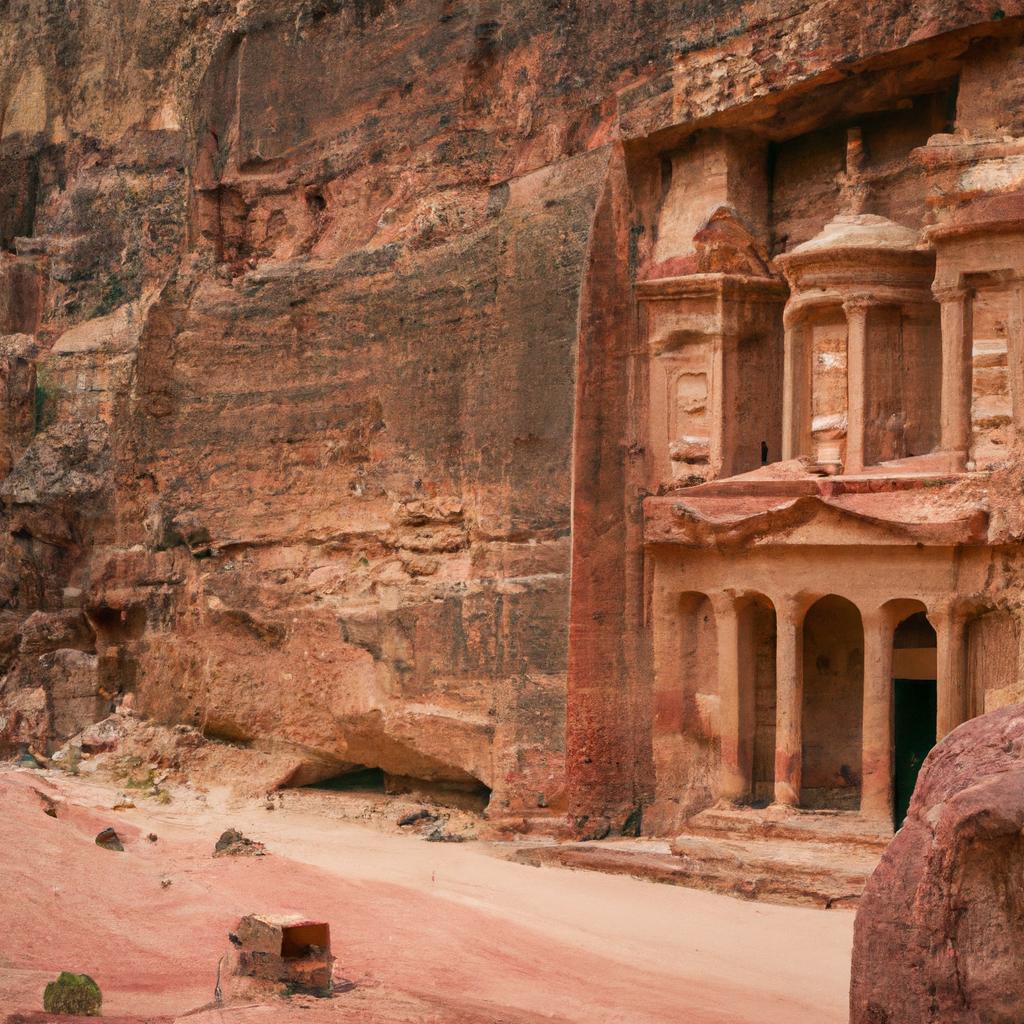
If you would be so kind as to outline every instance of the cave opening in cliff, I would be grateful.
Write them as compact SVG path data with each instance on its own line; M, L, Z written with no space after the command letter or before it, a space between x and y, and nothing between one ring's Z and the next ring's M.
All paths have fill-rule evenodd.
M115 644L120 641L138 639L144 634L147 623L146 609L140 605L132 605L126 608L115 608L104 605L87 610L87 616L101 641L108 644Z
M312 781L289 781L281 788L295 788L325 792L361 794L385 794L391 796L404 796L440 805L481 812L488 806L492 790L475 777L467 775L461 778L426 779L413 776L388 773L379 767L358 765ZM293 779L301 779L302 775L294 774Z
M300 788L333 792L385 793L385 774L380 768L358 765L343 772L300 786Z

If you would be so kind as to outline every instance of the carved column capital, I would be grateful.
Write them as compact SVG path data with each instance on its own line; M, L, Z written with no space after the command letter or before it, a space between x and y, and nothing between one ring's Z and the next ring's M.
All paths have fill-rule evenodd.
M973 289L963 286L946 286L932 285L932 293L936 301L943 304L948 303L962 303L973 297L974 293Z
M869 308L884 304L875 297L864 294L857 294L846 297L841 306L848 317L852 314L859 315L864 315Z
M808 609L817 600L817 596L801 593L778 596L772 599L775 609L778 623L790 623L796 626L800 626Z
M858 605L858 611L860 612L863 628L866 633L869 629L874 630L894 629L895 625L893 611L883 606L871 606L865 607Z
M937 631L964 624L969 615L969 608L961 599L954 598L933 603L927 608L926 617Z
M736 615L738 611L738 599L735 591L731 590L711 592L708 597L717 618L732 615Z

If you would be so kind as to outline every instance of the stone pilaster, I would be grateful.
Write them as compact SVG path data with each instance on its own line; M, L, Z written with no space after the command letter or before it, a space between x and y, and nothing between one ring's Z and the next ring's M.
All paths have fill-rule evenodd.
M802 769L803 621L804 608L802 602L791 598L777 602L776 698L775 803L798 807L800 800Z
M862 613L864 640L864 665L863 688L861 813L865 818L892 823L893 813L893 645L894 622L884 609L873 609Z
M971 398L973 363L973 295L968 288L935 289L935 296L941 308L942 358L942 383L940 413L940 442L942 450L951 454L955 468L963 468L967 461L971 439Z

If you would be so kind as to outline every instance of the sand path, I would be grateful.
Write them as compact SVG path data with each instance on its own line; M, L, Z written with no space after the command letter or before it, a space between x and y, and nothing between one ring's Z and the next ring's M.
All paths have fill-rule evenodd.
M225 934L243 912L298 912L330 921L339 972L359 983L346 1008L344 995L311 1011L295 1009L294 1020L534 1022L737 1024L825 1024L845 1021L853 914L774 906L619 877L510 863L484 843L434 844L285 807L274 811L212 793L204 804L185 797L165 808L142 800L135 810L111 812L111 790L91 781L19 771L0 771L0 1007L36 1009L42 984L59 969L85 970L101 981L107 1013L180 1013L209 1001ZM254 859L212 859L215 836L230 825L266 843L273 856ZM109 822L127 836L124 855L101 850L91 840ZM269 1017L254 1010L251 1016L217 1015L209 1019L291 1021L277 1009ZM37 789L61 800L57 820L44 814Z

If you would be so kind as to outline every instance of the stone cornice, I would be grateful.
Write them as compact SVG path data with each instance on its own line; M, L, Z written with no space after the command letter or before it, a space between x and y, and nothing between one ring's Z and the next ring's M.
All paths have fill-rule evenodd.
M637 297L645 301L671 300L681 298L708 296L720 296L726 299L755 299L772 302L784 302L790 291L783 281L773 278L721 273L697 273L678 277L660 278L637 282Z

